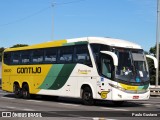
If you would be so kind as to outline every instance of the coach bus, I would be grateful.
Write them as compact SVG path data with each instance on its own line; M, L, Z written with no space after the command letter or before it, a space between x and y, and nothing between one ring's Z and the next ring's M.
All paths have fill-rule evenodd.
M124 101L135 100L145 100L149 99L150 94L149 85L150 82L148 68L145 54L141 46L131 42L118 39L107 38L97 37L86 37L84 38L79 38L63 40L56 41L52 41L40 44L23 47L15 48L9 48L5 50L3 54L2 67L2 90L10 92L14 92L15 97L21 97L27 99L31 97L31 95L40 95L59 96L66 97L81 98L84 104L93 104L95 99L104 100L110 100L114 102L119 104ZM146 56L153 59L156 67L157 67L157 60L152 56L148 55Z

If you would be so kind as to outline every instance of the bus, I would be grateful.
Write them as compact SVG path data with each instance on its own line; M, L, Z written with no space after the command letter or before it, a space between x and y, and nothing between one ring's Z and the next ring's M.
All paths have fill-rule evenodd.
M157 67L157 63L156 59L152 56L144 54L144 50L138 45L134 43L127 41L118 39L99 37L83 37L85 38L80 38L52 41L34 45L23 47L13 48L9 48L5 50L3 54L2 65L2 90L14 93L15 97L29 99L33 95L41 95L54 96L67 97L78 98L82 99L83 103L89 105L94 103L94 100L108 100L112 101L117 104L121 104L125 101L136 100L145 100L149 99L150 94L149 85L150 81L148 67L146 57L152 58L154 61L155 67Z

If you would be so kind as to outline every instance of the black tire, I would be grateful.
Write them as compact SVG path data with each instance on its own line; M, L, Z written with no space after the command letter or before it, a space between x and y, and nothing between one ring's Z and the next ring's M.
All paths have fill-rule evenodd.
M20 87L19 84L14 84L13 87L14 96L17 98L21 98L22 96L22 92Z
M24 99L29 99L30 97L29 88L28 84L24 84L22 87L22 95Z
M85 87L83 90L82 95L82 100L84 105L93 105L94 103L92 91L89 87Z

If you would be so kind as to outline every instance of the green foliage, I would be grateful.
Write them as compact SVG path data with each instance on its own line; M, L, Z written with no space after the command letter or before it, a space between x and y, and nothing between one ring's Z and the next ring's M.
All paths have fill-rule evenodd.
M0 50L0 63L2 60L2 54L5 48L1 47Z
M156 53L156 44L155 46L150 48L149 53L150 53L155 55ZM159 45L160 47L160 44Z
M13 45L11 48L24 47L29 45L26 44L15 44L17 45Z
M156 75L156 69L154 68L154 64L153 60L147 58L147 60L149 67L150 78L151 82L150 81L151 85L155 85ZM150 54L153 54L156 58L156 46L152 47L151 47L149 51ZM158 64L160 69L160 57L159 55L159 64ZM160 70L159 68L159 77L160 75ZM159 80L159 85L160 83L160 78ZM159 46L160 48L160 43ZM160 52L160 49L159 50Z

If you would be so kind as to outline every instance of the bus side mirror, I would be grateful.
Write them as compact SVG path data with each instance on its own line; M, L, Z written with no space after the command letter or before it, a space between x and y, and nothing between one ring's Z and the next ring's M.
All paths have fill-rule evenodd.
M112 57L113 58L113 62L114 66L118 66L118 58L116 54L112 52L108 51L100 51L101 53L106 54Z
M157 68L158 66L158 61L157 60L154 56L148 55L145 56L153 60L154 62L154 67Z

